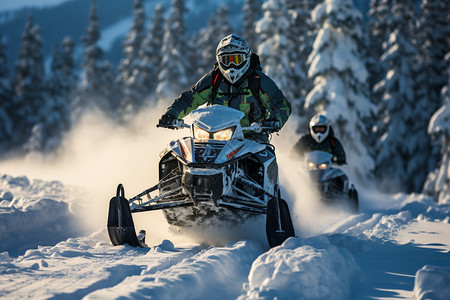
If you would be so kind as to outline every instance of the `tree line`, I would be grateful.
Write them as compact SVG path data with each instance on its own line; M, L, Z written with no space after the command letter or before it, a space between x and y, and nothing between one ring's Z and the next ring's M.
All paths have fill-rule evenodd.
M64 137L85 112L96 110L124 123L144 107L155 105L158 99L172 99L212 68L215 60L215 50L221 38L231 33L240 34L247 39L253 52L259 54L265 72L273 78L293 105L293 113L299 117L298 134L303 133L311 115L320 112L326 113L351 156L349 164L357 175L376 179L385 191L421 192L425 183L430 193L436 190L437 179L443 176L448 184L448 174L441 171L448 161L450 125L435 127L430 122L448 103L449 68L450 4L443 0L404 1L400 0L371 0L368 15L364 17L351 0L267 0L246 0L238 16L242 18L242 26L236 28L230 20L237 15L222 4L209 17L207 26L194 33L188 33L185 0L173 0L168 11L161 5L157 5L149 18L141 0L134 0L132 24L123 42L123 56L117 66L103 58L103 51L98 44L101 34L99 26L96 0L92 0L88 15L89 23L81 39L83 58L80 67L74 63L74 45L78 42L69 36L54 47L49 73L45 72L40 29L30 15L23 31L19 58L12 73L7 69L6 44L0 39L0 150L4 153L37 151L47 153L57 149Z

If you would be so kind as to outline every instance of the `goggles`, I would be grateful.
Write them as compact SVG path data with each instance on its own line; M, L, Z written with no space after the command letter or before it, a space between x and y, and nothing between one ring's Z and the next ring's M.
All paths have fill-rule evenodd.
M219 56L219 59L220 63L227 67L228 67L232 64L235 64L233 65L238 66L247 60L247 55L245 54L223 54Z
M312 128L315 134L316 133L325 133L327 129L327 127L325 126L313 126Z

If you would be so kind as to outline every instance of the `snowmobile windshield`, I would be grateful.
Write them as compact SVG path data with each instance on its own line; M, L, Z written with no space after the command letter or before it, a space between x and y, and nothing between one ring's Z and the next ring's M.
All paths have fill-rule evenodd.
M220 105L213 105L200 108L191 112L191 116L193 120L193 125L206 131L210 133L215 133L227 129L235 127L240 127L240 120L244 117L244 113L236 109Z

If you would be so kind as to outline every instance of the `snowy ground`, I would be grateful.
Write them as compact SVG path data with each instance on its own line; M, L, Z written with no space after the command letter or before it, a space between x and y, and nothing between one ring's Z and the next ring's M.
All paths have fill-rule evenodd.
M159 142L148 143L148 135L155 134L153 126L146 133L122 135L121 129L111 124L103 124L117 139L111 138L98 142L105 132L87 122L88 133L81 128L68 140L67 151L55 167L43 158L35 157L0 163L0 298L9 299L79 299L142 298L165 299L291 299L409 299L450 299L450 204L437 204L423 195L386 195L360 188L360 212L352 215L343 209L323 207L314 201L314 196L305 183L299 184L298 172L283 153L283 147L278 147L283 194L290 206L298 237L289 239L279 247L269 249L264 238L264 226L253 225L245 230L221 228L220 238L216 232L196 236L176 234L168 226L159 212L136 214L136 227L147 229L149 248L114 247L110 244L105 227L107 202L115 190L115 184L123 182L128 193L134 194L148 187L154 179L155 158L165 141L163 136ZM89 160L84 154L90 152Z

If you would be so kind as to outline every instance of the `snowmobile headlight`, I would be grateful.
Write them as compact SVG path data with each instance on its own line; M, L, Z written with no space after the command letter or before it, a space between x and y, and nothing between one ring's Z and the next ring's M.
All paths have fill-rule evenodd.
M194 138L197 139L204 140L208 140L210 137L210 133L205 130L201 129L202 128L196 127L194 125L194 130L193 128L194 134Z
M230 140L233 134L233 130L231 128L227 128L229 129L222 130L214 133L213 136L214 140L218 140L225 141Z
M324 170L327 169L328 165L327 163L323 163L318 165L318 169Z
M308 162L308 170L313 170L317 169L317 165L311 162Z

